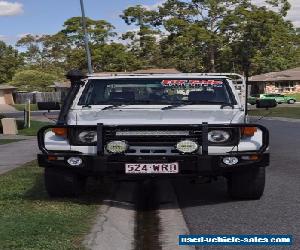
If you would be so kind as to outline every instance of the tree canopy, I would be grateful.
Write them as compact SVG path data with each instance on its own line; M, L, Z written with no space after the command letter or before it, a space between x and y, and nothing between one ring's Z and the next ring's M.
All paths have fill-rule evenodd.
M12 80L12 84L20 90L25 91L41 91L41 92L49 90L49 87L54 84L53 83L59 79L57 75L52 73L47 73L37 70L22 70L17 72L14 76Z
M8 83L12 78L18 68L18 67L22 65L22 59L19 55L18 51L16 50L11 46L6 45L4 42L0 41L0 84L3 83Z
M289 0L265 0L265 5L259 7L249 0L166 0L154 10L141 5L131 6L124 10L120 17L128 27L128 31L122 34L116 33L114 25L105 20L94 20L90 18L86 18L94 69L96 72L107 71L129 71L152 67L172 67L184 72L231 72L257 74L300 66L300 39L299 28L294 27L292 23L285 18L290 8ZM52 35L47 34L38 36L28 35L20 39L16 45L21 48L22 54L18 52L10 46L0 43L0 83L10 80L18 68L20 69L12 81L17 84L20 78L25 79L30 75L34 77L33 73L42 72L46 74L40 79L48 79L38 84L44 87L53 80L52 76L56 74L56 79L62 77L64 72L74 68L86 70L87 66L85 52L81 17L72 17L65 21L60 31Z

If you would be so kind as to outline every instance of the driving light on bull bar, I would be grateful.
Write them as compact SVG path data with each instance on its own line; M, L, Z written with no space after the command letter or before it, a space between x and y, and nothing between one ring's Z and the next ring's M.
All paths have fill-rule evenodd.
M226 131L220 130L213 130L208 133L208 139L210 142L217 143L221 143L225 142L230 138L230 134Z
M78 166L82 164L82 159L79 157L70 157L67 161L69 165L74 166Z
M195 142L191 140L185 140L178 142L176 146L176 149L181 152L184 153L191 153L195 152L198 148L198 144Z
M128 147L127 143L124 141L112 141L108 143L107 142L106 148L108 152L117 154L118 153L122 153L126 151Z
M83 143L93 143L97 141L97 132L95 131L83 131L78 134L78 140Z
M237 157L224 157L223 159L223 163L230 166L237 164L239 160L238 159Z

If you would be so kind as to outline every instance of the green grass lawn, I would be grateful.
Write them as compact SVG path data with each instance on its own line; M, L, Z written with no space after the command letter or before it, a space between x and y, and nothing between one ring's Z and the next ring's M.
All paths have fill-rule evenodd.
M81 243L84 236L88 232L101 202L101 191L97 190L91 191L88 195L75 199L50 199L45 192L42 173L44 169L38 168L36 162L34 162L0 176L0 249L10 250L22 249L38 250L45 249L49 250L68 249L83 249Z
M7 144L15 142L21 141L23 140L17 139L0 139L0 145Z
M19 133L20 135L33 136L37 135L38 130L42 127L48 125L52 124L52 123L37 121L33 121L32 119L31 123L31 127L29 128L27 128L19 130Z
M289 96L295 97L298 102L300 102L300 93L295 93L297 94L286 94Z
M19 111L23 111L25 108L25 104L16 104L12 106ZM38 110L37 105L38 104L31 104L30 107L31 107L31 111L36 111Z
M266 115L270 117L282 117L291 118L300 119L300 107L277 107L268 110L262 109L251 110L249 111L249 115L258 116L264 116Z

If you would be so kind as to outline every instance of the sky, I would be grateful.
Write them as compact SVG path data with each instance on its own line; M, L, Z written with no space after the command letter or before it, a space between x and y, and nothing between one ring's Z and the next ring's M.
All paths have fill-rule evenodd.
M33 34L37 35L46 34L54 34L63 28L62 27L65 20L71 17L80 15L80 0L0 0L0 39L12 45L21 37L27 34ZM134 0L113 0L109 1L105 0L84 0L85 3L86 15L94 19L103 19L108 21L115 26L117 32L124 32L133 28L126 25L123 20L119 17L123 10L130 6L133 6L139 4L144 5L149 8L153 8L164 1L162 0L142 0L138 1ZM292 8L288 16L289 21L290 20L294 22L295 26L300 27L300 0L290 0ZM252 0L258 4L262 4L263 0Z

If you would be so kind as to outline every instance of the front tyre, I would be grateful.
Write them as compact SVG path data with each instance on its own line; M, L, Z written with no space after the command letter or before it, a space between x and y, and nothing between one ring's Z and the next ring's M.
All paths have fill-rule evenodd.
M250 169L246 171L240 172L231 173L229 177L228 178L227 186L228 188L228 192L231 198L236 199L246 199L253 200L260 199L263 194L265 185L265 168L261 167L257 167L259 168Z
M297 101L292 99L290 101L289 99L287 103L289 104L293 104Z
M86 182L86 178L75 173L66 170L55 168L46 168L44 174L45 184L46 190L49 196L52 197L75 197L82 193L84 190Z

